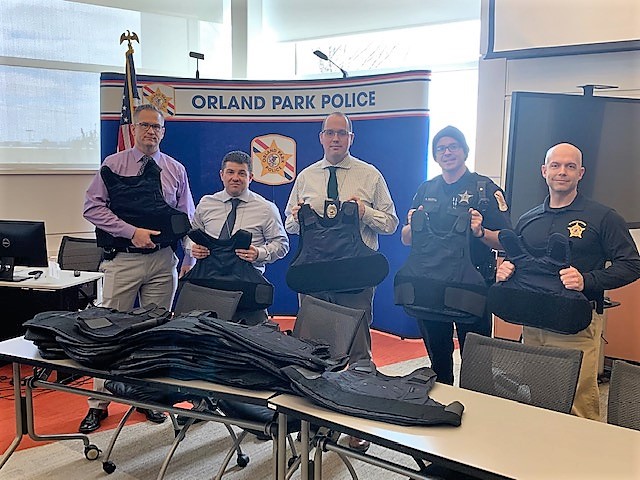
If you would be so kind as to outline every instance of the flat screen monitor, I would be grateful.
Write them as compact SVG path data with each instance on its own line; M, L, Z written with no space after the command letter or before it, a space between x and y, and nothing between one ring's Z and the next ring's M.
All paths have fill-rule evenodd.
M542 203L548 193L548 188L541 174L541 166L544 162L546 152L551 146L563 142L568 142L578 147L583 153L584 176L578 185L578 191L594 200L613 208L625 219L629 228L640 228L640 99L612 97L524 92L513 92L507 161L506 193L514 224L523 213Z
M14 266L43 267L48 266L48 260L44 221L30 221L0 220L0 280L7 281L19 281L28 278L14 276Z

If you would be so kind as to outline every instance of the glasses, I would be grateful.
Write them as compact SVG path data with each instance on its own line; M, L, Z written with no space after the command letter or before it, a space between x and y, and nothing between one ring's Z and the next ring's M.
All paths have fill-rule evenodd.
M144 130L148 130L149 128L153 129L153 131L157 133L161 132L164 128L164 126L159 124L153 124L145 122L140 122L142 123L136 123L135 125L144 129Z
M443 145L437 146L435 150L437 154L442 154L448 149L451 153L455 153L459 151L462 147L458 144L457 143L453 143L448 145Z
M343 129L340 130L326 129L321 132L321 133L329 137L333 137L338 134L338 137L343 138L351 134L351 132L349 132Z

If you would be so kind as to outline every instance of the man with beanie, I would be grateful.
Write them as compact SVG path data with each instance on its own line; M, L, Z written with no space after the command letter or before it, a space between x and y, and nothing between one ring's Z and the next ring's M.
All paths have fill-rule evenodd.
M442 174L424 183L418 188L407 216L407 223L402 230L402 242L406 245L412 245L411 219L416 210L425 211L432 230L437 236L450 232L461 215L469 215L471 235L470 260L483 277L488 286L495 282L495 255L492 249L501 249L498 239L499 230L511 227L508 207L502 190L489 178L469 171L465 163L470 149L463 134L457 127L447 126L436 134L432 141L432 155L442 170ZM470 322L468 318L456 322L456 317L425 311L416 317L431 363L431 368L436 372L438 381L442 383L453 384L453 329L455 324L459 344L462 351L466 334L472 332L487 336L491 335L492 325L490 313L485 309L484 314ZM455 265L457 258L451 258L451 266Z

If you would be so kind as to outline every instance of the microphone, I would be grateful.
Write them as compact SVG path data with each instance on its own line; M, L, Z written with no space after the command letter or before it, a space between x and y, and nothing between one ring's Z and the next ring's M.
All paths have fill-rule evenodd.
M200 75L199 74L199 60L204 60L204 54L197 52L191 51L190 53L189 51L189 56L196 59L196 79L199 79Z
M315 50L313 53L318 57L323 60L328 61L340 70L344 79L348 77L348 73L329 58L326 54L319 50Z

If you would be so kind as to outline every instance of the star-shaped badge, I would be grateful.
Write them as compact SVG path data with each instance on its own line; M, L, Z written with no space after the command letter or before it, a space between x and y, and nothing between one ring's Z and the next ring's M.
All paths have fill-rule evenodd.
M466 190L462 193L458 194L459 198L459 203L464 203L469 204L470 199L474 196L467 191Z

